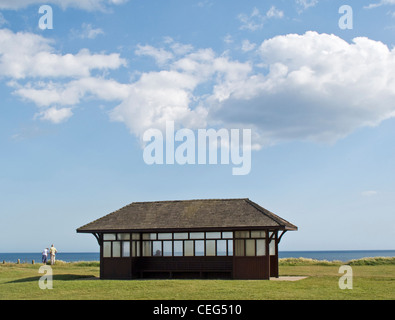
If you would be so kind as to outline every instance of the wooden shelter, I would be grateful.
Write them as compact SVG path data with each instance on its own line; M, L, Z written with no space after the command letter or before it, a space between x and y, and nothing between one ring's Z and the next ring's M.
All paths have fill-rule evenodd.
M76 229L78 233L92 233L96 238L100 246L100 279L168 278L218 278L241 279L267 279L278 276L278 244L286 231L297 230L297 227L248 199L220 199L148 202L134 202L116 211Z

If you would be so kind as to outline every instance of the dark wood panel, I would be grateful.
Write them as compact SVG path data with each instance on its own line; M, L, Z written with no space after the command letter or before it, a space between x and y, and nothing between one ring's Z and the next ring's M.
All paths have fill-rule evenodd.
M263 256L261 257L234 257L233 276L234 279L269 279L269 260L267 256Z

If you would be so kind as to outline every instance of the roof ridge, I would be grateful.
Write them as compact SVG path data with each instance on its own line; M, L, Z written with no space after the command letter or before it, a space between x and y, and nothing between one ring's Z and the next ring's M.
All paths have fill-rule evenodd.
M247 198L212 198L210 199L196 199L178 200L168 200L150 201L143 201L133 202L129 205L140 203L138 204L145 203L154 203L173 202L182 202L201 201L224 201L243 200L250 200Z

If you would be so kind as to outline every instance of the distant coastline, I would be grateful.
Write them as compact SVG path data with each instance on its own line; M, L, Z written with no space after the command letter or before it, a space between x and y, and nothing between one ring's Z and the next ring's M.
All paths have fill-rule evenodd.
M346 262L350 260L373 257L395 257L395 250L335 250L331 251L279 251L279 258L310 258L316 260L323 260L332 261L336 260ZM86 261L100 261L100 256L99 252L59 252L57 255L57 259L67 262ZM0 263L4 262L15 262L19 259L21 263L31 263L33 259L37 263L41 263L41 252L19 253L15 252L13 253L0 253Z

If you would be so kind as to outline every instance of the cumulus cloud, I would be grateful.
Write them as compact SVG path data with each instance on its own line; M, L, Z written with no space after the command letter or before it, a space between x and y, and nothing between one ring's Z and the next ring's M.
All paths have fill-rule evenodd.
M99 70L116 69L126 64L125 60L120 58L120 55L116 53L110 54L91 54L88 49L83 49L76 54L58 54L52 46L53 41L32 33L24 32L15 33L7 29L0 29L0 77L5 76L17 79L22 79L28 77L78 77L89 76L92 70Z
M362 126L375 126L385 119L395 116L395 106L392 101L395 97L395 75L387 70L395 69L395 49L391 50L383 43L365 38L355 38L351 44L334 35L322 34L308 32L303 35L290 34L265 40L258 49L263 63L267 66L266 73L253 73L238 81L237 86L230 86L225 83L216 86L212 98L214 107L210 109L210 117L222 120L226 125L252 126L258 135L261 144L272 144L286 140L311 140L323 142L333 142L347 135Z
M119 5L124 3L129 0L47 0L44 4L53 5L58 5L63 9L72 8L76 8L90 11L99 10L103 10L111 5ZM0 9L7 9L16 10L25 8L31 5L42 5L44 1L38 0L17 0L19 1L11 0L2 0L0 3Z
M175 121L176 126L194 129L209 126L232 128L252 128L254 146L272 145L282 141L307 140L328 143L335 142L361 127L378 125L384 120L395 116L395 74L390 70L395 70L395 50L380 42L361 37L348 42L335 35L323 34L310 31L300 35L294 34L281 35L265 40L259 45L244 41L242 50L253 56L253 61L241 61L230 58L229 53L219 54L210 48L202 49L179 43L168 37L160 48L148 45L138 45L135 55L152 57L159 67L152 71L142 72L134 79L125 84L103 75L94 75L92 71L117 69L127 64L118 54L98 54L83 50L75 54L62 54L53 49L53 41L28 33L14 33L8 30L0 30L0 77L11 78L9 85L19 97L35 103L39 109L37 118L58 123L71 118L73 108L85 99L91 98L117 103L109 113L111 120L123 122L133 134L141 138L145 130L152 128L163 129L167 120Z
M113 80L91 75L93 71L106 71L116 69L126 65L126 61L120 58L119 54L91 53L84 48L75 54L63 54L56 52L53 46L54 42L39 35L27 32L21 32L15 33L7 29L0 29L0 78L9 78L8 85L14 89L14 94L26 100L34 102L41 110L36 117L57 123L65 121L73 115L70 108L63 108L59 109L53 106L72 106L78 104L83 98L91 96L104 100L121 100L126 97L126 86Z

